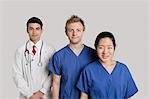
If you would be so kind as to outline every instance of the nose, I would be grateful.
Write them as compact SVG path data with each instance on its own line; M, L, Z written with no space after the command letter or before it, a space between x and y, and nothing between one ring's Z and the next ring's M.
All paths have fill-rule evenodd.
M73 36L77 35L77 33L74 29L73 32Z
M108 52L108 49L106 48L105 47L103 52L104 54Z
M36 29L33 29L33 34L37 33L36 32Z

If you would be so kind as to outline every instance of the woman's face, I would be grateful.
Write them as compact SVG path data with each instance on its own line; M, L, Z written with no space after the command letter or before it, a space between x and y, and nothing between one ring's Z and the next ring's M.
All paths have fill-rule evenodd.
M112 60L114 53L115 49L114 51L114 46L112 40L108 37L104 37L106 38L102 38L99 42L97 48L97 52L98 56L101 61L101 62L106 63L112 61Z

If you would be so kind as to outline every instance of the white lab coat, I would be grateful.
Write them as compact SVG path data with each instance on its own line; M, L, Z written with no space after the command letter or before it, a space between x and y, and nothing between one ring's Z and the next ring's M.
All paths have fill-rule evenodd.
M20 95L19 94L19 99L27 99L34 93L38 91L40 91L44 93L44 99L51 99L50 96L51 77L52 76L47 74L49 74L48 67L49 60L50 60L55 51L54 48L50 47L48 47L43 41L43 44L41 56L41 60L42 66L40 66L38 65L39 61L40 50L41 48L42 42L41 40L36 43L37 49L37 51L35 55L32 55L32 46L33 44L30 40L27 44L27 49L29 50L30 54L28 55L27 51L26 54L26 58L24 53L26 48L26 44L25 44L20 48L16 50L15 57L15 62L13 66L13 78L16 85L19 91ZM27 60L31 61L27 65Z

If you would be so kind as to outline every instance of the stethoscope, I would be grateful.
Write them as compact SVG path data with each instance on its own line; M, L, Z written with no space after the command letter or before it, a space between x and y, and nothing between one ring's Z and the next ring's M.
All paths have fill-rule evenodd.
M30 58L30 54L29 56L30 53L27 47L28 42L29 44L29 39L26 43L25 48L24 54L26 61L26 65L30 64L31 66L31 62L32 60ZM41 57L43 45L43 41L42 40L42 45L41 45L39 59L38 66L42 66ZM27 55L28 55L28 56L27 57Z

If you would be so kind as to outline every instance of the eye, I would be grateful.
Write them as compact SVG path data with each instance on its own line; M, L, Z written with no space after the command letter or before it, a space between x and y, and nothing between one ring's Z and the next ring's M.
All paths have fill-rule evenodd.
M74 31L71 29L66 30L69 32L70 32Z
M103 49L103 47L102 46L98 46L98 49Z
M42 28L38 27L37 26L36 30L40 30Z
M33 30L33 28L31 27L29 27L28 30Z
M77 32L80 32L82 30L78 29L77 28Z
M111 46L109 46L108 49L113 49L113 47Z

